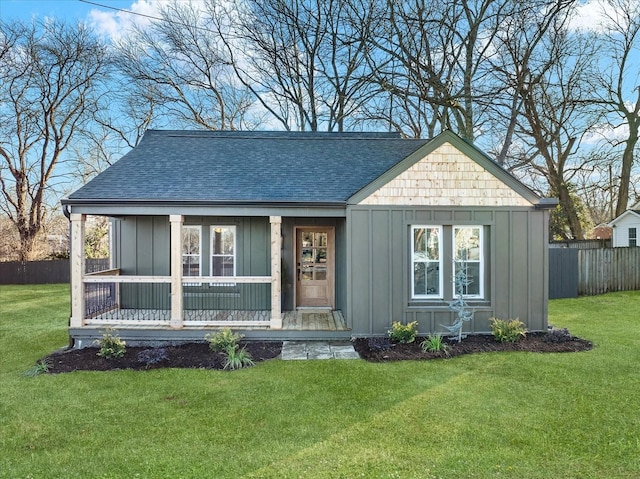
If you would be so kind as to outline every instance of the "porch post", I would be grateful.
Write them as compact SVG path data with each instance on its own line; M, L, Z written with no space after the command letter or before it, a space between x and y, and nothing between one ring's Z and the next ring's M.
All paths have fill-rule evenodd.
M183 327L183 296L182 273L182 233L183 215L170 215L170 260L171 282L171 312L170 327L179 329Z
M72 214L70 215L71 225L71 310L70 327L81 327L84 325L85 305L85 300L83 278L85 271L85 254L84 250L85 236L85 226L86 216L83 214Z
M271 232L271 307L270 328L275 329L282 329L281 299L281 250L282 238L281 234L282 216L270 216Z

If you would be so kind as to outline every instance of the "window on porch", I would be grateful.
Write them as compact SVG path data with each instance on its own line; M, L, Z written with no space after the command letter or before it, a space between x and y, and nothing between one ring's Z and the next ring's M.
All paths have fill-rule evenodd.
M235 244L236 232L235 226L211 226L210 230L211 244L211 263L210 272L211 276L215 277L236 276L236 248Z
M201 226L182 226L182 254L183 276L201 276Z

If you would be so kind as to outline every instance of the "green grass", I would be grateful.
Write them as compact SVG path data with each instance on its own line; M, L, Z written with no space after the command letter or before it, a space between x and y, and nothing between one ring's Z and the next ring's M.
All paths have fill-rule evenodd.
M324 478L638 478L640 472L640 292L610 294L598 297L551 301L550 322L594 341L594 351L558 354L496 353L425 362L370 364L363 361L268 362L237 372L197 370L166 370L70 373L61 375L22 376L38 359L67 342L68 286L0 286L0 478L200 478L204 477L291 478L305 477Z

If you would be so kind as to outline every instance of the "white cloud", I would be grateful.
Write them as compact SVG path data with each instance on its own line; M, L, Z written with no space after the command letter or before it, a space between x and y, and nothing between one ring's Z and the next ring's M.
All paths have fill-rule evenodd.
M131 5L120 10L92 9L89 14L89 22L96 30L100 34L104 35L112 40L116 40L127 34L134 26L143 27L143 28L151 23L153 19L148 17L160 17L160 10L163 4L167 4L170 0L135 0Z
M605 19L604 14L606 5L604 0L587 0L586 2L580 3L576 9L576 15L570 20L569 28L575 30L590 30L600 32L605 31Z
M585 135L581 143L586 146L597 146L606 143L618 143L625 140L629 134L629 129L628 124L622 123L616 126L606 123L600 124L590 129Z
M588 30L600 33L613 31L619 33L628 29L627 20L620 10L621 7L611 3L606 0L588 0L578 4L574 15L569 24L569 28L575 30ZM628 8L633 8L633 2L638 0L631 0L628 4Z

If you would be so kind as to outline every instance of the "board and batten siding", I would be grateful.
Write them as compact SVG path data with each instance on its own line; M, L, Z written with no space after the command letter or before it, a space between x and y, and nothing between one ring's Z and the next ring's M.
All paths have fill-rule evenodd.
M460 207L451 209L386 206L350 206L347 211L349 258L347 273L350 299L346 315L355 336L386 335L393 321L409 322L418 321L419 333L446 332L442 325L451 325L456 318L446 301L414 301L410 296L411 239L410 232L411 225L479 225L484 226L487 258L485 275L487 286L484 300L474 301L475 315L471 324L465 324L465 333L486 333L490 331L489 318L496 317L505 319L520 318L530 331L544 331L547 327L548 279L547 236L548 212L531 208L510 208ZM445 278L444 288L449 291L453 289L451 278ZM443 264L445 271L450 268Z
M116 249L114 253L114 266L121 269L121 274L132 275L170 275L169 259L170 247L169 216L130 216L113 222ZM236 227L236 275L266 276L270 275L270 257L269 253L270 233L268 217L203 217L185 216L184 225L198 225L202 227L201 249L202 273L205 276L210 274L210 225L232 225Z
M122 275L170 276L170 225L168 216L128 216L112 221L114 238L114 267L119 268ZM236 227L236 276L270 276L270 226L268 217L228 217L184 216L184 225L200 225L202 229L201 246L201 260L202 276L210 275L210 225L232 225ZM122 302L124 306L135 308L168 308L168 298L169 284L127 284L122 286ZM247 305L247 309L269 309L268 294L260 294L259 298L264 304L258 306L254 304ZM240 288L249 288L245 284Z
M454 226L482 226L484 239L485 279L484 298L469 302L475 309L474 319L464 327L467 333L485 333L490 331L489 317L507 319L520 318L532 332L547 328L548 278L548 210L535 208L539 198L472 145L444 132L441 143L420 150L353 197L347 209L347 242L349 246L347 271L348 297L347 319L355 335L386 335L393 321L409 322L417 320L420 333L447 332L444 327L453 324L457 315L448 307L453 295L453 257L451 232ZM411 299L411 225L442 226L444 234L442 254L443 298L435 300Z

